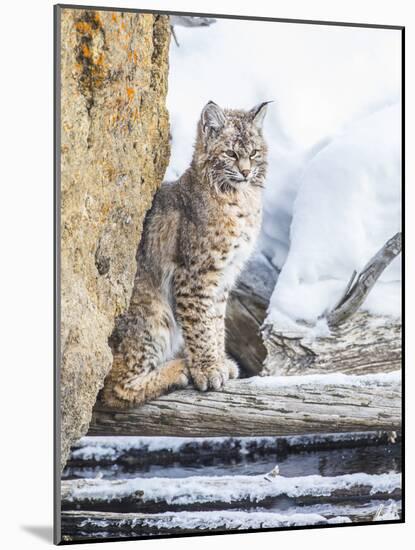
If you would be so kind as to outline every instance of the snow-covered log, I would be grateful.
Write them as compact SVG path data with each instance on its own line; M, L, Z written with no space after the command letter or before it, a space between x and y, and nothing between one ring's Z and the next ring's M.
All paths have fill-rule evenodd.
M138 436L151 435L204 437L209 436L266 436L381 430L400 430L401 420L401 394L400 373L396 373L367 375L361 376L336 374L293 377L254 377L242 380L229 381L222 391L203 393L188 389L177 391L153 401L141 407L122 410L105 408L99 401L95 407L88 435L133 435Z
M401 502L392 500L387 501L371 500L366 503L343 504L339 505L333 504L295 507L287 509L283 513L267 511L190 511L155 513L129 513L82 511L62 511L62 526L63 532L75 532L80 535L100 537L121 536L183 533L187 532L244 530L251 529L263 529L284 527L351 523L388 520L399 520L401 512Z
M83 437L72 447L67 466L78 470L87 467L104 467L116 464L117 468L159 464L164 465L175 464L188 465L203 464L213 460L217 463L232 464L257 457L271 457L275 460L307 451L307 456L313 457L313 453L321 451L346 450L355 454L351 460L356 462L360 460L359 455L360 450L393 444L401 442L401 434L373 431L363 432L294 436L286 437L200 437L196 438L180 437L161 437L105 436ZM82 474L77 477L88 477ZM390 450L387 455L393 454Z
M219 476L215 477L199 476L180 478L134 478L117 480L87 479L64 480L61 484L62 507L66 510L80 508L84 510L105 511L113 511L115 506L118 511L151 512L191 510L222 510L252 504L259 506L267 506L275 503L282 499L291 505L300 505L318 503L324 497L324 503L341 501L400 498L401 492L401 474L393 473L371 475L362 473L328 477L316 475L293 477L262 475Z
M314 513L297 513L289 514L269 512L224 511L178 512L169 512L158 514L101 512L67 511L62 513L62 521L63 531L74 532L91 536L101 533L105 534L105 538L112 535L117 536L135 536L157 534L155 535L190 532L261 529L310 525L320 525L350 523L350 518L346 516L330 516Z

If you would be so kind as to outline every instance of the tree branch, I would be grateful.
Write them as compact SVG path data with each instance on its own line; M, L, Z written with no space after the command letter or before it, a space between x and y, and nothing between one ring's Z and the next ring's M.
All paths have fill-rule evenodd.
M353 285L352 284L355 277L355 271L351 280L348 285L344 294L340 301L333 310L327 317L327 322L330 327L336 327L345 321L357 311L364 301L384 270L401 251L401 233L399 232L387 242L367 264L357 278Z

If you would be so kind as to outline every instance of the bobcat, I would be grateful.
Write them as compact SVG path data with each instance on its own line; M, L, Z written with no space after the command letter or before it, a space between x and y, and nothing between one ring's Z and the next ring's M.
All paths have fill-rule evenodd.
M211 101L203 109L198 125L193 157L190 166L176 182L162 184L145 219L142 237L137 253L137 271L128 312L119 318L111 340L114 356L113 366L105 381L102 398L105 403L114 407L142 404L175 388L184 387L192 381L195 387L203 392L209 389L219 390L229 379L238 377L238 366L225 354L225 312L228 295L253 248L261 223L261 193L266 175L267 147L262 134L262 126L268 102L259 104L249 111L224 109Z

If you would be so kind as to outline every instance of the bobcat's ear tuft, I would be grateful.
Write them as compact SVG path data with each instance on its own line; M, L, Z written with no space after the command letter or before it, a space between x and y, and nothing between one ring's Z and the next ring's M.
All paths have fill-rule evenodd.
M216 133L224 126L225 120L225 115L223 110L217 104L210 100L203 109L201 116L201 125L203 133L208 134L213 129Z
M267 110L267 108L268 104L274 102L272 101L266 101L268 102L263 102L259 104L252 108L249 112L255 125L260 129L262 128L263 123Z

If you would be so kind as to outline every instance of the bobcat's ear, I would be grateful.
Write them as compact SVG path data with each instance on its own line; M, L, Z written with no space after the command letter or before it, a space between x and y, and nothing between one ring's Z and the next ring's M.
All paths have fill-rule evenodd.
M225 122L225 115L223 110L217 104L210 100L203 109L201 115L201 125L203 133L209 134L210 130L219 131L223 126Z
M255 125L260 129L262 128L263 123L267 110L267 105L273 101L266 101L268 102L263 102L259 104L252 108L249 112Z

